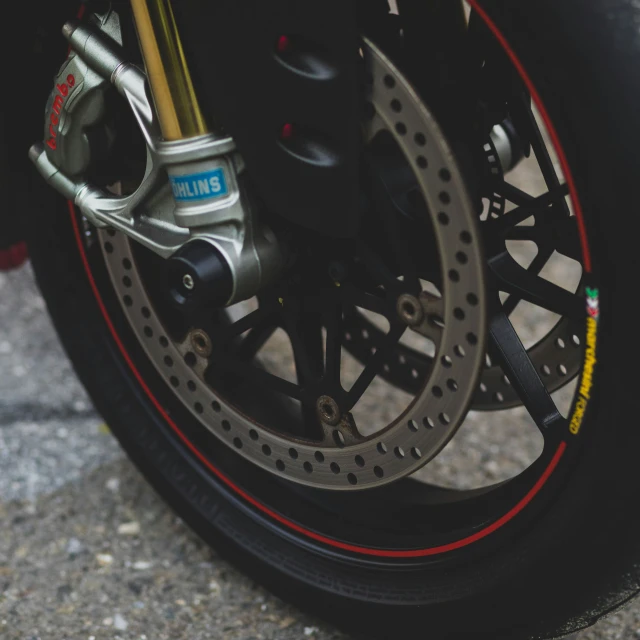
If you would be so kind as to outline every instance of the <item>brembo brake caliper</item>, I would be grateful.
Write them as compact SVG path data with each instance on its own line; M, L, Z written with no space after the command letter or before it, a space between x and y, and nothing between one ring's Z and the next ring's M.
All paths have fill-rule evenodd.
M278 275L282 265L282 255L273 233L257 222L255 208L243 183L243 163L231 138L208 134L171 142L164 141L150 95L146 74L124 58L118 16L114 11L91 16L90 22L66 24L62 32L71 45L71 53L61 68L47 106L44 142L31 147L30 157L47 182L76 205L85 217L97 227L112 227L170 261L170 287L174 302L185 307L224 306L251 297ZM102 122L106 113L105 96L111 85L127 100L147 144L147 163L144 180L132 195L119 196L89 183L85 176L96 154L91 143L97 124Z

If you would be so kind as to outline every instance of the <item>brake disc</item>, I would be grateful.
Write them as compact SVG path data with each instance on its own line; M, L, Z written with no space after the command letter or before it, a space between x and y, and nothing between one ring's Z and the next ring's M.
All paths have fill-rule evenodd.
M205 380L205 372L216 355L204 336L196 337L193 331L177 342L171 339L148 294L128 238L112 230L98 232L107 268L127 318L153 364L191 413L224 443L255 464L292 481L324 489L351 490L383 485L410 474L433 458L453 436L464 419L478 384L485 356L486 322L482 244L476 213L466 191L462 175L438 125L398 69L370 41L365 43L364 58L369 68L371 117L366 125L369 140L381 131L390 131L410 166L425 200L440 253L440 270L445 275L441 299L428 298L419 332L427 332L436 344L436 356L422 385L408 409L392 423L374 435L364 437L346 420L332 426L326 423L323 442L304 441L260 426L223 398ZM432 312L439 322L430 322Z

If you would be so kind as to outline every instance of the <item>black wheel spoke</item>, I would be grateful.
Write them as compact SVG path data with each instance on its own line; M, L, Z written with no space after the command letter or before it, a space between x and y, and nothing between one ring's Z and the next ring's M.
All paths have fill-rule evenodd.
M527 269L528 273L538 276L553 254L553 250L542 249L537 254ZM510 295L503 304L503 310L507 317L511 315L521 300L522 299L515 295Z
M326 356L324 377L324 381L329 383L330 386L341 389L341 371L342 349L342 343L344 327L342 305L335 305L333 309L326 315Z
M533 304L564 317L577 321L584 317L584 303L578 296L555 284L523 268L508 252L504 253L490 261L490 266L497 281L496 285L497 289L516 296Z
M341 286L341 296L344 301L351 306L356 306L388 318L389 312L389 304L385 299L375 294L365 292L353 286L347 285Z
M343 411L350 411L360 399L388 359L391 352L398 343L407 327L396 322L391 327L389 332L376 347L376 352L371 356L364 369L352 387L347 394L347 407L342 407Z
M252 360L264 346L278 328L278 323L273 316L267 316L260 321L250 330L237 347L234 353L240 359L246 362Z
M225 344L231 339L244 333L249 330L259 326L262 323L269 320L275 315L276 309L272 306L261 305L258 309L248 314L224 329L220 334L222 343Z
M568 185L562 184L539 196L534 198L522 192L523 197L527 196L529 199L500 218L487 221L487 225L490 229L492 233L499 233L516 227L527 219L537 214L553 205L563 202L568 192ZM506 181L503 185L507 185Z
M282 394L297 400L301 399L301 390L299 386L293 383L262 369L240 361L234 357L230 357L215 365L228 372L234 374L245 380L249 380L258 385L269 388L275 392Z
M510 321L504 312L498 312L491 321L489 332L489 350L492 358L502 369L533 419L544 435L552 428L557 427L566 421L557 408Z

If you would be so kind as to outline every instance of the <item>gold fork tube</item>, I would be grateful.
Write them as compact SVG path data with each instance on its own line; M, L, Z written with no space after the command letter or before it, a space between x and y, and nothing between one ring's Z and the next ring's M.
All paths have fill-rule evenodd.
M189 70L171 5L171 0L131 0L137 30L163 137L170 142L203 135L211 131L200 107Z

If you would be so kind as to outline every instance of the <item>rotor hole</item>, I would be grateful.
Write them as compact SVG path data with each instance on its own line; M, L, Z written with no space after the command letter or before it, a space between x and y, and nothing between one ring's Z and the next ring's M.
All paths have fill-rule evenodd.
M352 340L352 337L350 333L348 332L347 331L344 335L345 341L347 341L347 342Z
M281 460L277 460L276 463L276 468L281 472L283 472L285 469L285 463Z
M109 242L106 242L104 245L105 251L110 254L113 253L114 249L113 245Z
M565 365L561 364L560 363L557 367L557 371L559 375L563 377L567 375L568 371Z
M407 128L405 124L401 122L398 122L395 127L396 132L400 135L404 136L407 132Z
M411 452L412 457L417 460L421 459L422 455L421 450L416 447L412 447Z
M352 473L347 474L347 478L348 482L352 485L356 485L358 481L356 475Z
M313 472L313 467L311 463L307 461L305 463L304 461L303 467L306 472L310 474Z
M363 339L366 340L370 338L369 333L366 329L362 329L361 334Z
M314 455L315 458L318 463L323 463L325 459L324 455L320 451L316 451Z
M411 375L414 379L418 379L419 375L419 374L418 370L414 368L414 369L411 370Z
M462 346L457 344L454 348L454 352L457 357L463 358L466 356L466 352Z
M132 265L131 261L127 258L124 258L122 262L123 268L126 270L130 270L132 269Z
M127 307L131 307L133 305L133 301L131 297L132 296L126 295L123 297L123 301L124 303Z
M394 112L399 113L401 112L403 107L401 102L397 99L393 99L390 104L391 108Z
M159 341L160 345L164 348L166 348L169 346L169 342L167 338L165 336L161 336L159 339Z
M189 352L185 354L184 359L186 364L190 367L194 367L197 363L197 358L195 354L191 352Z
M333 473L337 475L338 474L340 473L340 467L337 463L333 462L330 464L330 468Z
M432 388L432 392L434 396L438 398L442 398L443 396L443 390L439 386L435 386Z
M436 426L434 421L429 417L424 417L422 423L423 421L423 426L426 428L432 429Z
M468 263L468 258L467 254L461 251L456 253L456 258L458 262L462 265L464 265Z
M449 217L446 213L442 212L440 212L437 217L440 224L444 225L444 226L448 225L450 221Z
M400 364L405 365L407 362L406 357L402 354L398 356L398 360Z
M417 432L419 429L417 422L414 420L409 420L408 423L408 428L413 432Z
M454 311L454 316L457 320L462 321L466 318L464 311L460 308L455 308Z
M460 275L458 271L452 268L449 272L449 278L452 282L456 282L456 283L460 281Z
M428 167L428 163L427 159L423 156L418 156L417 159L417 163L419 168L423 169L427 169Z
M451 358L449 356L445 355L441 357L441 362L443 366L447 368L451 368L453 366L453 362Z
M231 425L228 420L223 420L221 424L224 431L229 432L231 429Z
M174 363L172 358L169 356L165 356L164 359L164 364L168 367L172 367Z
M451 179L451 174L449 170L445 169L441 169L439 173L439 175L440 179L444 182L449 182Z
M486 385L487 384L481 383L479 387L481 392L483 393L487 393L488 389Z
M363 468L365 465L365 461L363 457L359 455L356 455L354 459L357 466L361 468Z
M142 307L141 310L141 312L143 316L145 319L149 319L151 315L151 311L146 307Z
M478 341L478 340L477 336L473 333L471 332L466 335L467 343L468 341L469 345L473 346L477 345Z
M574 346L578 347L581 345L581 341L579 337L580 336L574 335L572 337L572 342Z
M377 445L377 451L382 455L386 454L388 451L388 450L385 444L381 442L380 441Z
M504 397L502 393L498 392L496 392L493 397L493 398L495 402L500 403L504 402Z
M439 419L441 423L442 424L446 426L447 425L451 423L450 417L445 412L439 414Z
M146 337L148 338L152 338L153 336L153 331L151 327L149 326L145 326L143 330Z
M253 429L252 428L249 432L249 437L250 435L251 440L256 441L259 439L259 435L257 431Z
M298 459L299 454L298 453L296 449L292 448L290 448L288 452L290 457L295 460Z
M405 453L403 449L400 447L398 446L394 448L394 452L395 456L399 459L403 459L405 457Z
M505 374L502 378L502 382L507 386L511 386L511 382L507 376Z
M201 414L204 412L204 408L202 404L198 403L195 403L194 406L195 411L199 414Z
M439 194L439 199L441 203L446 205L450 204L451 200L451 197L449 193L445 191L444 191Z
M390 366L388 364L384 364L383 367L384 372L386 373L390 373Z
M386 75L384 78L384 83L387 88L391 89L395 87L396 83L394 78L390 75Z
M462 231L460 234L460 238L463 243L469 245L472 243L472 238L471 234L467 231Z
M214 412L219 413L221 410L221 406L219 402L215 401L213 401L212 404L212 408Z
M189 391L194 392L196 391L197 387L194 381L190 380L187 382L187 386L189 390Z
M477 296L473 293L469 293L467 296L467 302L472 306L477 306L479 301Z
M557 338L555 342L555 346L559 349L565 349L566 345L564 341L560 338Z
M541 371L544 376L548 376L551 374L551 370L549 366L547 365L542 365L541 370Z
M379 466L375 466L373 470L376 477L381 478L384 476L384 472L382 468Z
M492 366L492 360L489 354L485 354L485 365L484 365L486 369L490 369Z
M345 445L345 439L343 434L338 430L334 430L333 435L334 441L338 447L343 448Z
M128 276L124 276L122 279L122 282L124 286L128 288L132 287L132 280Z
M173 387L176 388L179 386L179 380L176 376L172 376L170 379L170 382Z
M262 451L264 455L269 456L270 456L272 452L270 446L266 444L265 443L262 447Z
M459 386L458 386L457 382L453 379L449 379L447 382L447 386L450 390L454 392L458 391Z
M425 146L427 141L425 136L421 133L418 133L414 135L414 140L417 145L421 147Z

